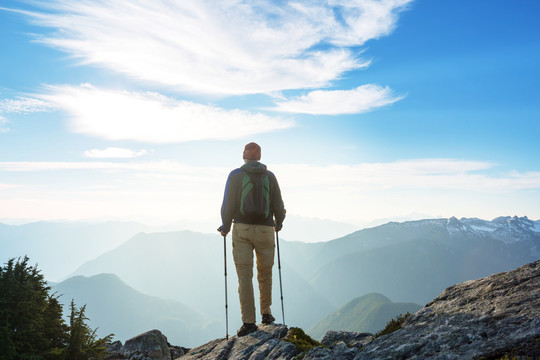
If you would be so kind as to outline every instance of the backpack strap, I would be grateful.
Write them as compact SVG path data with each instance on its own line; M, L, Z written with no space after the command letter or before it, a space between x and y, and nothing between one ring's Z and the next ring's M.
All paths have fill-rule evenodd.
M243 171L242 189L241 193L240 206L240 211L242 215L245 215L244 208L244 201L246 197L252 189L254 185L249 174L245 171Z

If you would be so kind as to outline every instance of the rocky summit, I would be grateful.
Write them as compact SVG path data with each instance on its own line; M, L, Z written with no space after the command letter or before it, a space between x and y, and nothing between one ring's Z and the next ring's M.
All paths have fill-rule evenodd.
M260 325L259 330L243 337L232 336L228 339L217 339L194 349L169 352L163 341L151 345L152 351L146 351L132 342L116 352L118 359L120 354L133 359L222 359L241 360L302 358L306 360L339 359L349 360L432 359L477 359L494 360L506 357L520 359L540 359L540 260L509 272L495 274L481 279L464 282L448 288L425 307L407 318L400 329L389 334L376 337L370 334L338 331L328 331L320 344L297 337L294 327L290 329L283 325Z
M400 330L373 340L354 359L497 359L507 355L519 357L540 358L540 260L512 271L493 275L478 280L468 281L448 288L439 296L405 321L404 325Z

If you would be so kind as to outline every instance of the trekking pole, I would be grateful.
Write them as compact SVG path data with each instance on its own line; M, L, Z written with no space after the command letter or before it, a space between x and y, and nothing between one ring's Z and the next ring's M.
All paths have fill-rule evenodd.
M284 312L283 292L282 287L281 267L280 260L279 240L279 234L278 236L279 231L277 232L276 233L277 250L278 256L278 267L280 284L281 302L282 313L283 321L283 325L286 325L285 321Z
M226 250L226 235L223 236L224 242L224 267L225 287L225 302L226 322L226 340L228 340L228 304L227 277L227 271ZM221 234L221 227L217 229Z
M228 341L228 298L227 293L228 295L227 286L227 270L226 251L226 236L227 235L223 236L224 240L224 266L225 286L225 300L226 320L226 338Z

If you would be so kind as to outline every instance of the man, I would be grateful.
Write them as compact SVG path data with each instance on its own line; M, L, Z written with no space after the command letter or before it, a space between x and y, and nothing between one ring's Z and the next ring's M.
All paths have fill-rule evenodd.
M237 336L243 336L257 330L252 277L253 277L253 250L255 250L257 261L257 275L260 297L260 310L263 324L271 324L275 319L272 315L270 307L272 302L272 269L274 262L274 232L281 230L286 211L281 196L281 192L275 175L267 169L266 165L259 162L261 155L261 147L253 142L246 145L243 153L244 165L240 168L233 170L228 177L221 211L222 223L220 231L223 236L227 235L234 220L232 235L233 255L239 282L238 288L243 325L237 332Z

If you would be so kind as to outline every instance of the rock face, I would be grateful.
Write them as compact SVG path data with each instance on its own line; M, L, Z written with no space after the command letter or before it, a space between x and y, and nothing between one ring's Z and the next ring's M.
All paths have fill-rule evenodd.
M357 332L335 331L329 330L325 335L321 342L324 346L330 347L334 346L341 342L343 342L346 346L351 347L358 348L362 348L369 343L372 339L372 334L368 333Z
M505 355L540 358L540 260L509 272L497 274L477 280L464 282L449 288L425 307L407 319L401 329L393 333L376 338L365 333L328 332L323 340L324 347L315 347L303 354L305 360L340 359L352 360L399 359L497 359ZM260 325L258 331L241 338L234 336L228 340L218 339L187 352L181 359L291 359L303 353L295 345L284 340L289 330L283 325Z
M425 307L407 319L402 329L388 335L380 337L369 343L355 359L465 359L480 358L493 359L506 354L521 356L540 356L540 260L512 271L493 275L479 280L469 281L450 287Z
M259 325L259 330L242 337L233 336L228 339L218 339L196 348L189 351L185 356L181 357L182 360L195 359L229 359L233 360L264 359L274 360L281 359L291 359L301 352L292 343L281 340L287 335L288 331L287 327L282 325Z
M182 356L187 349L185 349L168 345L167 338L158 330L151 330L127 340L123 347L119 341L109 345L108 350L109 354L106 358L110 360L117 359L142 360L170 360Z

